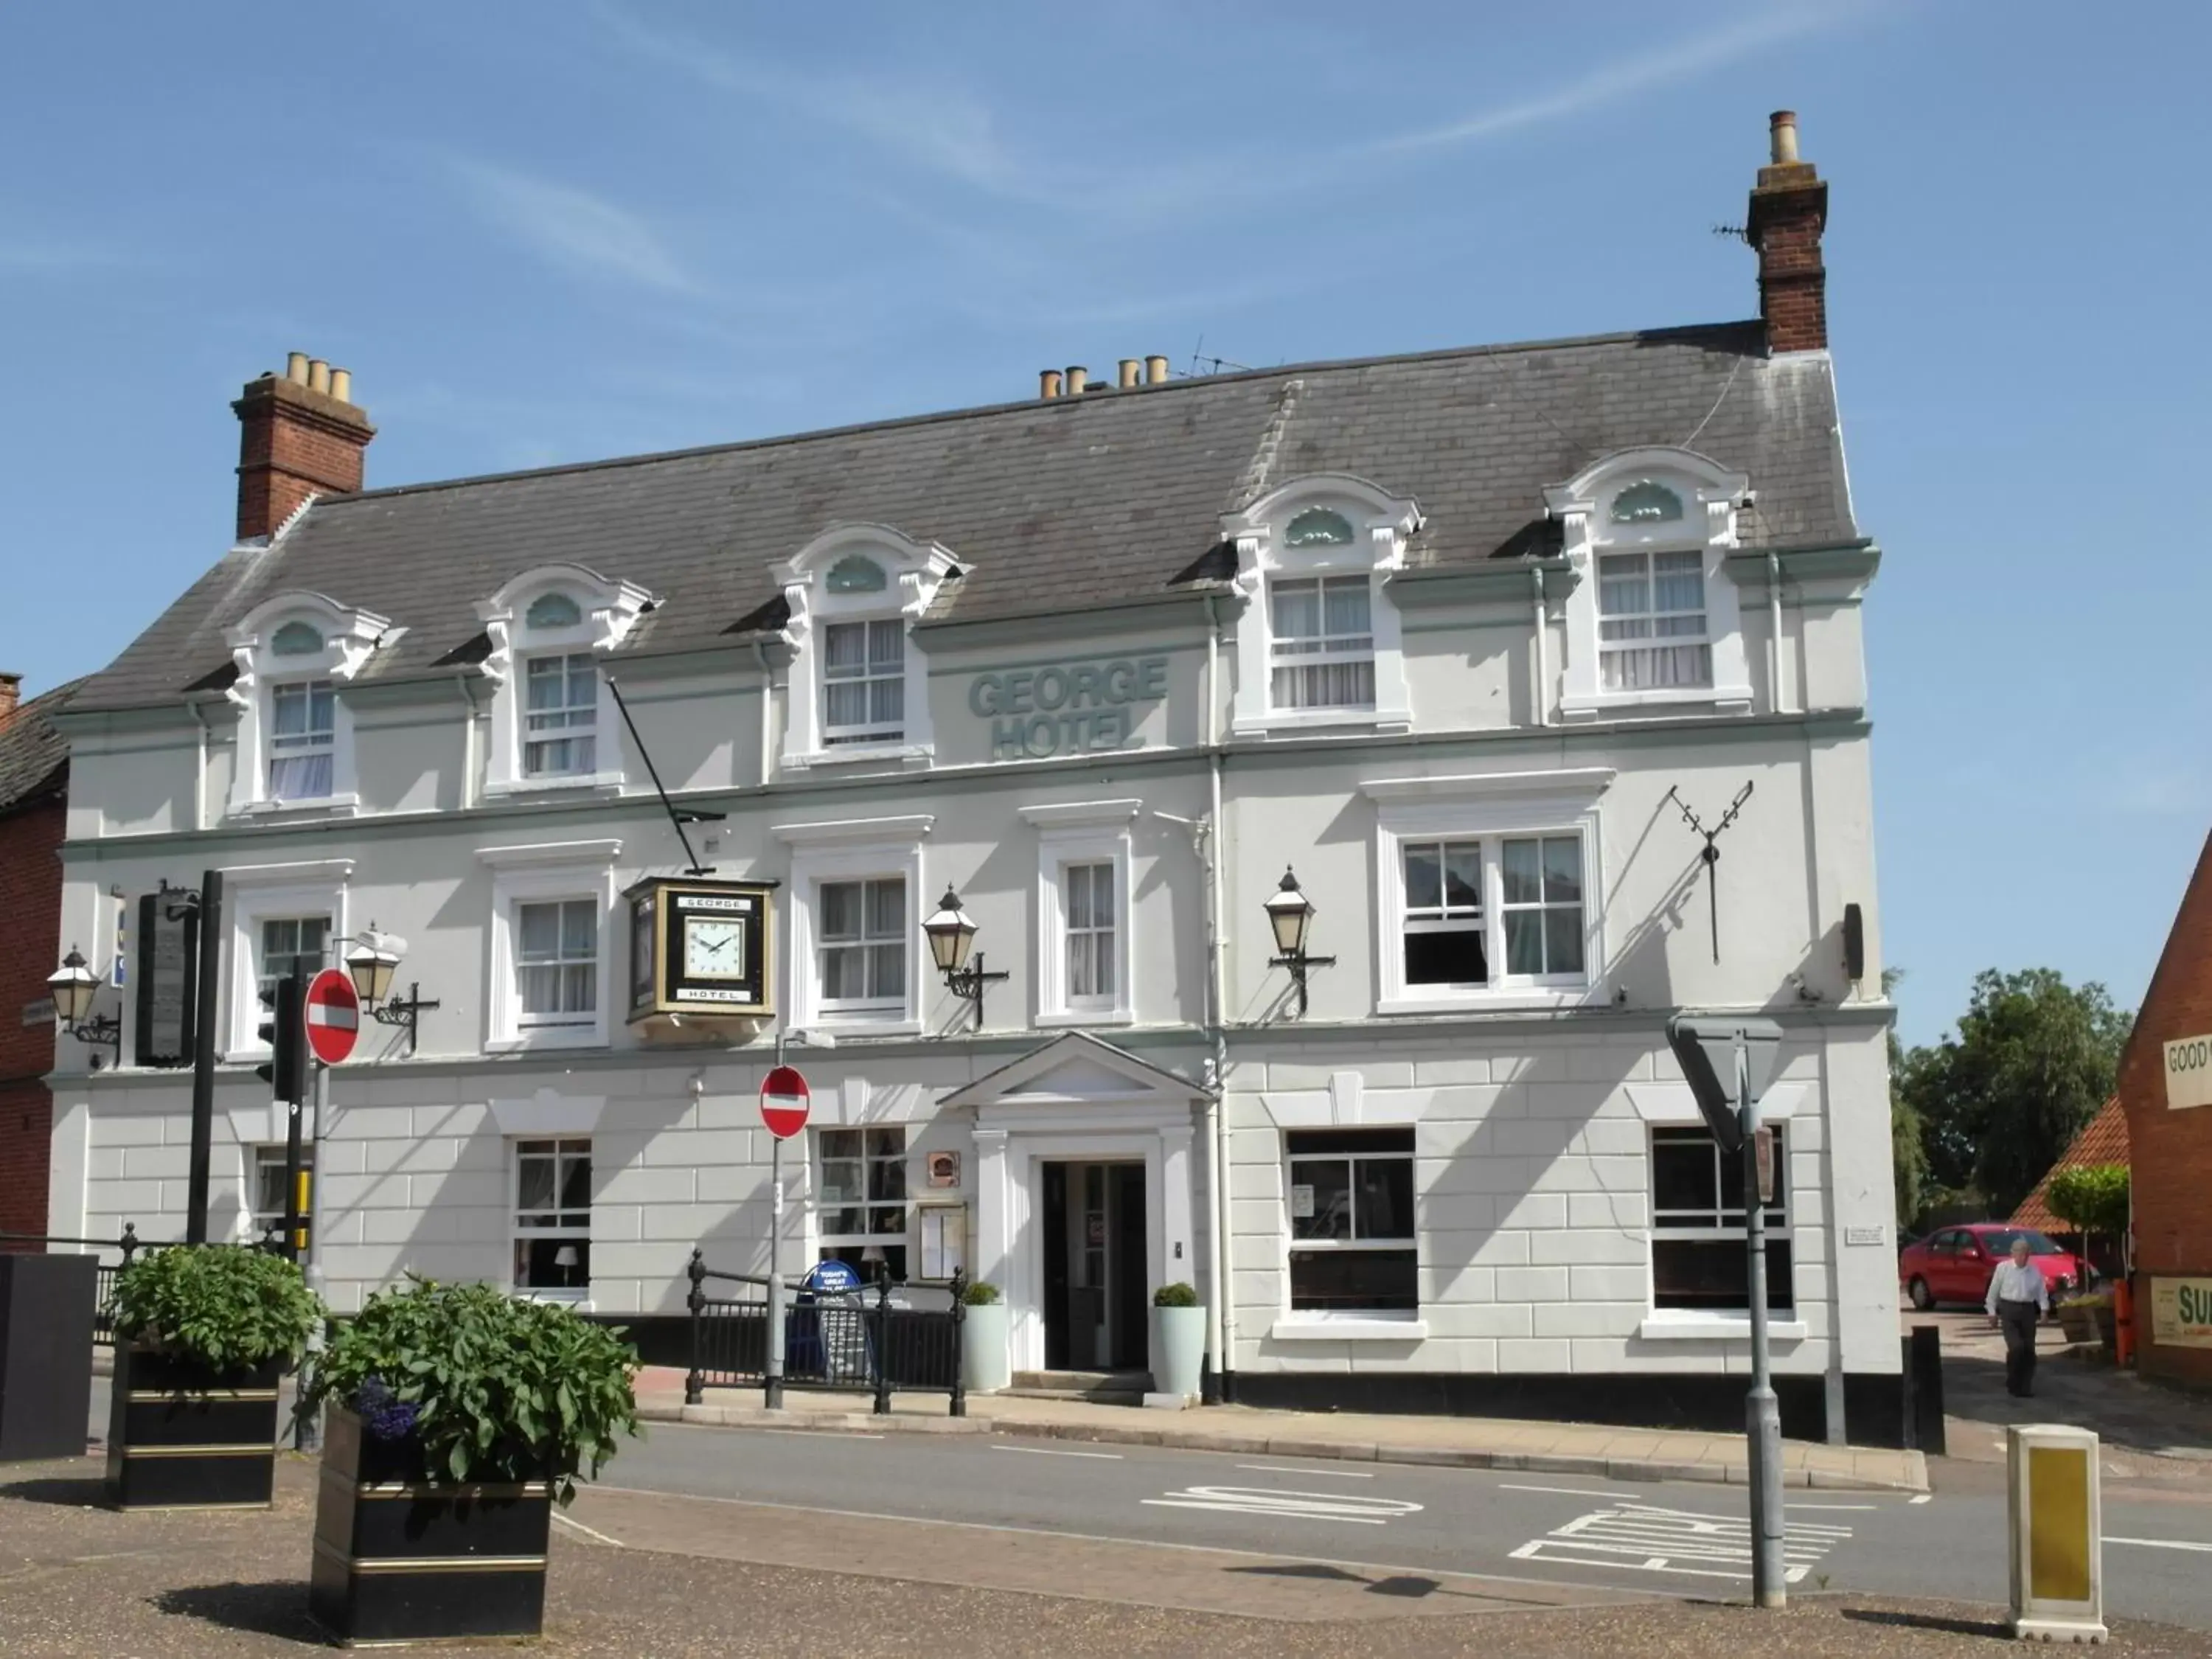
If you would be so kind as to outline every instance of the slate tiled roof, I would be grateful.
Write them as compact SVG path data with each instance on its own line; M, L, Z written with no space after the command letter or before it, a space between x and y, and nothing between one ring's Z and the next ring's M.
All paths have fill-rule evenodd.
M1853 541L1829 362L1822 353L1768 359L1759 324L1746 323L1289 368L1006 405L663 455L362 493L319 501L270 547L231 551L85 690L81 708L167 702L225 665L224 629L260 600L285 589L309 588L406 626L406 637L377 653L367 672L384 678L452 672L480 629L471 605L529 567L567 560L645 586L663 602L622 647L629 653L710 645L779 597L770 569L833 524L875 520L950 548L968 573L940 588L931 622L1055 613L1170 592L1218 541L1218 515L1297 476L1348 471L1419 502L1427 522L1408 547L1413 570L1523 556L1541 514L1541 492L1607 453L1649 444L1689 447L1751 477L1759 498L1747 532L1756 546Z
M2116 1094L2100 1108L2012 1216L2011 1224L2055 1232L2073 1231L2072 1226L2051 1211L2045 1196L2052 1177L2064 1170L2130 1162L2130 1145L2126 1116L2121 1098Z
M82 680L65 684L21 705L0 728L0 817L60 794L67 782L68 743L53 724L51 717L66 706L86 682Z

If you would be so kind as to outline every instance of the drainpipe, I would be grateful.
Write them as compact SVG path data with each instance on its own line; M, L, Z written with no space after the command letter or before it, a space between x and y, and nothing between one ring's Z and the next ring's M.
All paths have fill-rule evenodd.
M1534 628L1534 657L1536 677L1534 701L1534 724L1548 724L1546 689L1548 679L1548 654L1545 572L1538 568L1533 570L1533 611Z
M1223 760L1219 738L1218 696L1219 665L1218 631L1213 597L1206 597L1206 735L1209 763L1209 811L1203 861L1207 892L1207 1012L1212 1051L1210 1066L1212 1087L1206 1105L1210 1290L1206 1339L1216 1389L1222 1401L1233 1402L1235 1395L1233 1356L1235 1329L1228 1234L1228 1135L1224 1103L1227 1063L1222 890Z
M770 706L772 699L772 677L766 656L764 642L755 640L753 648L761 678L761 706L759 725L758 783L764 787L770 781L772 724Z
M1771 549L1766 555L1766 569L1771 620L1770 654L1771 658L1770 681L1773 713L1787 712L1782 678L1782 612L1779 560L1777 553Z
M206 828L206 786L209 756L210 728L203 702L196 698L188 702L186 705L195 721L197 728L192 828L198 830Z
M466 811L476 804L477 750L477 731L479 706L472 688L471 671L465 670L456 676L455 684L465 706L464 743L464 763L459 788L459 809Z

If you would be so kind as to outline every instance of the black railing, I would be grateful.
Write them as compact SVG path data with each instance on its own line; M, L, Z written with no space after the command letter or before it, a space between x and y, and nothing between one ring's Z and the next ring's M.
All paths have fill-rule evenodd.
M100 1261L97 1268L94 1336L94 1345L112 1345L113 1299L117 1276L141 1251L154 1249L137 1237L134 1223L125 1222L119 1238L106 1239L0 1232L0 1249L20 1244L35 1244L46 1247L67 1246L118 1251L120 1260L115 1262Z
M784 1312L784 1387L872 1392L875 1413L888 1414L895 1390L948 1392L951 1416L966 1415L960 1358L966 1278L957 1273L948 1285L892 1281L879 1272L874 1284L852 1291L823 1292L801 1288L790 1293ZM769 1320L767 1279L762 1275L723 1273L706 1267L702 1249L695 1249L687 1268L691 1364L686 1382L686 1403L702 1403L705 1387L766 1386ZM726 1293L710 1293L710 1285L736 1287Z

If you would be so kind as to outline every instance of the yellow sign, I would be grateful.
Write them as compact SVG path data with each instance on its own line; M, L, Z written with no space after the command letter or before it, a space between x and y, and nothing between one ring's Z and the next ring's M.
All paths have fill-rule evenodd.
M2212 1279L2154 1277L2151 1281L2150 1298L2152 1333L2154 1342L2160 1346L2212 1347Z
M2069 1602L2087 1601L2091 1595L2090 1501L2088 1492L2090 1449L2078 1446L2034 1446L2027 1449L2030 1502L2028 1595L2037 1601Z
M2163 1044L2165 1076L2169 1109L2176 1109L2212 1105L2212 1036L2202 1036L2166 1042Z

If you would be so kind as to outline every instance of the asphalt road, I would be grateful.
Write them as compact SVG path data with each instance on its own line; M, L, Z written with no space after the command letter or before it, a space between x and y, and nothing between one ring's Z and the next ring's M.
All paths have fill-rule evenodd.
M853 1435L654 1425L605 1472L607 1486L733 1499L791 1510L797 1526L809 1510L1267 1554L1390 1568L1723 1597L1747 1591L1746 1495L1737 1488L1225 1455L966 1436ZM1943 1491L1919 1502L1903 1495L1818 1491L1792 1494L1787 1510L1790 1565L1799 1587L2002 1603L2007 1594L2005 1498L2001 1489ZM2134 1499L2108 1482L2104 1492L2107 1613L2212 1630L2212 1504Z

